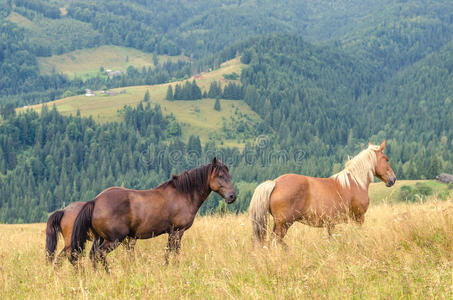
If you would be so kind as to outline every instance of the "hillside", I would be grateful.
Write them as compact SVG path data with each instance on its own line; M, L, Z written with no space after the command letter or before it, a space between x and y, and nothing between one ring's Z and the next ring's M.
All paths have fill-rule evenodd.
M111 96L95 91L96 96L90 97L83 95L70 97L46 103L50 107L55 105L58 111L65 115L75 115L78 110L81 116L92 116L95 121L103 122L119 121L123 119L121 111L125 105L136 105L144 98L145 92L149 91L150 103L160 106L165 115L173 115L181 125L183 140L187 141L190 136L195 134L199 136L203 144L209 140L217 140L227 146L237 146L241 148L250 138L255 139L252 135L245 133L245 135L237 132L237 127L241 124L245 124L253 130L261 120L243 101L221 100L221 111L214 110L214 99L206 99L190 101L169 101L164 99L169 85L174 88L178 83L183 85L184 81L171 82L173 83L148 86L137 86L115 89L110 89L117 94ZM220 82L222 87L235 80L225 80L223 75L235 73L240 74L244 66L237 58L222 64L220 68L210 72L202 73L188 79L188 81L196 80L197 84L202 90L207 92L212 82L216 81ZM17 109L18 113L30 108L40 112L42 104L38 104ZM230 132L235 133L232 137ZM124 89L124 94L120 93Z
M126 120L124 105L137 105L148 91L153 108L156 103L160 112L170 120L163 125L165 133L154 152L169 156L155 164L152 156L153 168L140 166L142 160L148 161L148 140L142 144L134 142L134 149L120 150L112 156L108 153L96 160L89 156L82 159L70 156L65 158L73 164L67 168L78 174L91 171L86 167L91 164L104 170L102 177L83 188L78 183L78 175L56 171L54 182L49 180L41 168L34 176L35 181L52 187L48 198L55 202L46 209L61 207L64 201L57 184L64 180L66 189L86 200L110 184L119 184L134 188L152 187L145 179L147 172L153 172L153 183L163 182L172 173L177 173L194 166L193 162L205 163L214 152L228 162L236 182L240 183L242 197L234 206L234 211L245 211L253 189L251 185L287 173L296 173L326 178L341 169L347 157L355 155L370 142L377 144L387 139L386 153L398 179L432 179L440 172L451 172L453 165L451 137L453 132L448 125L451 110L445 109L445 95L430 99L430 105L423 105L426 100L415 97L399 97L397 105L386 89L379 88L388 83L382 80L378 87L374 86L379 74L364 61L355 59L337 47L313 45L294 35L269 35L248 40L235 45L218 56L229 59L239 53L241 57L229 61L213 71L196 75L197 84L206 92L213 81L220 81L225 87L222 77L234 73L241 74L240 79L244 92L243 100L221 100L221 112L214 110L214 99L190 101L169 101L164 99L169 85L176 86L180 81L149 86L138 86L113 89L117 94L113 96L99 94L93 97L75 96L53 102L57 110L66 116L71 115L91 116L98 122L90 125L100 132L94 137L84 131L82 141L71 141L73 127L69 118L58 139L50 138L43 147L42 132L53 132L52 124L36 127L34 122L46 122L29 112L27 116L18 115L4 125L3 153L7 153L14 149L15 155L5 160L3 170L17 170L6 177L6 185L16 186L15 178L30 173L32 161L20 162L22 156L31 155L42 161L50 150L60 151L66 134L74 150L86 146L85 155L96 153L98 145L111 146L109 136L113 126L120 136L126 133L127 139L134 139L132 128L122 128L125 123L113 124L107 121ZM428 83L427 78L438 78L439 85L424 85L427 93L431 87L444 91L441 87L447 78L438 75L449 71L448 44L440 57L433 55L414 64L413 75L428 76L420 81ZM10 125L29 137L21 147L15 147ZM203 213L217 211L219 198L202 209ZM387 80L405 80L404 74L413 74L408 68ZM24 197L14 187L6 191L16 200ZM444 72L433 73L440 67L426 68L432 60L435 65L444 62ZM139 119L125 122L136 129L146 125ZM10 211L4 219L21 220ZM401 81L394 89L411 89ZM43 212L39 212L30 220L41 220ZM18 208L17 216L27 216ZM171 157L175 152L178 159L174 162ZM197 149L197 155L193 158L193 149ZM435 120L430 120L429 115L437 116ZM60 155L57 163L65 161ZM43 199L42 208L49 202ZM30 108L41 110L39 105ZM419 74L420 69L428 71ZM32 153L27 147L33 147Z
M395 72L411 65L437 51L453 39L453 25L451 21L451 12L453 8L453 3L448 1L422 0L414 0L410 1L387 1L379 8L362 18L353 18L355 25L352 29L348 24L339 28L349 27L342 37L337 39L345 51L355 56L364 58L374 65L378 66L382 76L386 77ZM356 3L348 3L351 8L357 9L358 1L351 1ZM368 11L363 7L361 11Z
M359 298L451 298L453 294L451 288L453 230L451 216L453 209L451 201L420 204L372 205L366 215L364 225L359 227L354 224L345 224L336 228L334 237L328 239L325 230L298 224L293 224L284 240L289 248L285 251L268 243L265 248L255 247L251 242L251 226L247 215L196 217L194 224L183 236L180 256L172 259L169 265L164 265L164 254L167 241L164 235L149 240L138 240L134 253L128 253L123 247L119 247L107 256L112 274L107 274L101 270L93 272L89 260L84 258L78 274L66 260L58 271L46 264L44 252L45 224L0 225L0 264L2 268L2 284L0 290L5 299L31 298L59 298L71 296L75 298L109 298L120 299L133 297L166 299L185 298L248 298L252 299Z
M333 47L323 47L307 43L301 37L288 35L273 35L253 39L236 46L248 60L248 66L242 73L241 80L246 91L244 101L274 128L279 144L296 151L302 149L306 155L313 159L318 158L320 164L328 160L330 167L320 166L318 175L327 176L332 175L333 165L351 153L355 153L368 142L377 143L385 139L389 140L387 152L397 173L405 179L434 178L440 169L450 173L453 168L452 143L453 137L450 94L451 66L451 43L441 48L439 52L429 56L389 78L379 79L379 71L369 67L366 61L355 59ZM303 173L312 173L312 171L302 169Z
M451 40L453 31L449 12L453 9L451 2L446 0L380 1L378 5L372 0L310 1L288 1L283 4L268 0L258 2L254 0L228 1L183 1L174 5L136 0L130 2L116 1L55 1L51 2L20 0L11 1L0 0L2 11L0 17L2 34L6 34L4 49L8 49L3 70L8 85L2 86L0 81L0 95L22 95L35 99L25 101L19 97L1 97L0 103L10 102L31 104L37 98L52 100L60 96L68 89L74 91L78 88L59 77L46 78L39 75L37 59L71 52L76 50L111 45L127 47L158 55L177 55L182 54L195 60L204 59L219 52L235 43L258 35L274 33L289 33L301 35L305 39L317 44L341 45L344 50L357 58L366 60L382 73L379 78L384 78L434 52ZM22 70L24 57L27 61L27 68ZM14 37L8 37L12 30Z
M433 180L440 173L453 173L453 0L197 0L161 1L139 0L0 0L0 299L227 299L453 299L453 185ZM148 191L184 172L212 162L214 157L226 163L238 199L228 206L222 197L213 192L198 210L192 227L184 233L180 255L164 263L168 235L139 241L133 253L120 247L107 256L112 274L92 269L88 257L83 257L77 271L65 260L61 268L45 263L46 221L51 213L75 201L89 201L111 186ZM342 170L350 159L372 144L386 143L385 153L398 181L390 188L375 177L368 190L370 204L361 227L352 222L336 225L332 237L325 230L294 223L285 238L287 250L270 241L262 245L253 244L248 208L257 184L288 173L325 178ZM121 71L113 76L105 70Z
M145 188L166 180L170 175L206 162L215 154L228 161L235 180L244 194L233 207L233 211L244 211L254 184L290 172L326 178L341 169L348 157L356 154L370 142L375 144L387 140L386 152L398 179L422 180L432 179L440 172L453 173L451 97L452 4L448 1L382 1L378 4L370 0L312 1L290 1L286 3L271 1L181 1L176 5L138 0L128 1L58 1L0 0L0 58L0 111L2 118L0 129L0 179L8 198L2 202L0 219L11 222L41 220L45 213L65 204L64 193L86 201L110 184L123 185L133 188ZM220 100L220 111L214 109L216 95L196 101L186 101L194 98L179 95L176 101L165 101L168 85L176 91L176 85L194 80L203 91L209 91L211 82L235 83L239 96ZM126 73L111 79L100 73L100 68L114 63ZM49 103L45 113L40 116L31 111L14 116L15 108L27 106L40 111L42 106L37 104ZM216 199L203 209L203 213L216 211L220 202ZM97 93L93 98L81 95L87 87ZM128 141L128 146L114 144L113 140ZM150 101L139 104L148 90ZM100 90L109 90L117 95L100 94ZM176 61L165 62L168 57L185 59ZM103 170L97 179L93 170Z
M150 53L146 53L132 48L111 45L107 46L101 46L94 48L89 48L81 50L77 50L64 54L38 58L38 65L41 74L49 75L54 72L66 74L70 78L78 77L83 79L95 76L107 76L105 71L101 73L100 68L102 67L106 70L118 70L125 73L128 67L132 66L138 69L147 68L154 68L156 63L163 64L169 61L176 62L179 60L186 60L187 58L180 56L154 55Z

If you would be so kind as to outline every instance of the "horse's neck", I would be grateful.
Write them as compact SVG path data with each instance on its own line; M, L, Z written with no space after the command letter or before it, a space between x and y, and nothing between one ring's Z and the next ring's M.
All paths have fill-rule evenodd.
M193 191L190 196L192 204L193 204L195 210L196 208L197 212L198 210L204 202L209 196L211 192L211 190L208 186L205 190L201 191Z
M366 191L364 192L368 193L369 186L371 182L369 177L367 175L366 181L364 186L359 185L357 182L354 182L355 187L361 191Z
M357 186L357 188L368 190L368 187L371 181L374 176L374 167L370 166L369 168L363 168L354 165L346 166L346 168L340 172L332 176L343 186Z
M353 192L355 190L361 192L366 192L368 195L368 192L369 186L371 182L369 177L366 178L365 185L363 186L359 184L359 182L354 179L352 174L348 173L346 174L345 174L347 178L346 180L348 181L348 185L344 186L343 186L340 184L345 191L348 190ZM335 180L339 183L340 183L338 178L335 178Z

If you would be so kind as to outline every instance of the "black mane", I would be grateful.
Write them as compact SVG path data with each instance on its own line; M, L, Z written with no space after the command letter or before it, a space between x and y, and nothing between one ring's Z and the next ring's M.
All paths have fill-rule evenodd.
M171 185L173 187L179 192L184 193L191 193L196 191L201 193L208 190L208 177L214 172L218 172L221 170L228 172L228 168L221 162L217 162L215 165L211 163L206 165L194 168L184 172L178 175L174 175L167 181L161 184L158 188L166 187Z

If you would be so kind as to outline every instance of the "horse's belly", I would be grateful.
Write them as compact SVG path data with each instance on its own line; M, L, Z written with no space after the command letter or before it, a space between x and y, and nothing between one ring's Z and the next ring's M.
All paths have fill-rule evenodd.
M339 206L339 207L334 206L329 208L323 208L323 207L308 209L301 217L299 221L304 224L316 227L322 227L327 224L331 224L342 223L347 222L349 214L348 213L348 208L344 207Z
M160 235L166 233L165 231L150 231L152 232L148 232L136 233L135 236L136 238L141 239L147 239L159 236Z
M134 236L140 239L146 239L158 236L159 235L169 232L170 228L170 224L169 222L165 220L160 220L158 219L154 221L156 222L146 222L142 223L132 232Z

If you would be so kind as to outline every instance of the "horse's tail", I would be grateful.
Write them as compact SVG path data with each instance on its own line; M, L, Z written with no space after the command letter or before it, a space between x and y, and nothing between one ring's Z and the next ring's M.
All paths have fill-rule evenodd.
M50 264L54 260L58 239L58 233L62 231L61 228L61 220L64 214L64 210L58 210L53 213L49 217L47 222L46 233L46 244L47 258Z
M88 237L88 232L91 227L91 221L95 203L94 199L84 204L77 216L74 222L74 224L71 239L71 253L70 260L73 264L76 261L79 255L83 250L85 246L86 241Z
M255 237L258 241L263 241L266 236L270 197L275 187L275 181L271 180L267 180L259 185L255 190L253 195L251 201L249 208L249 213L252 224L253 233Z

